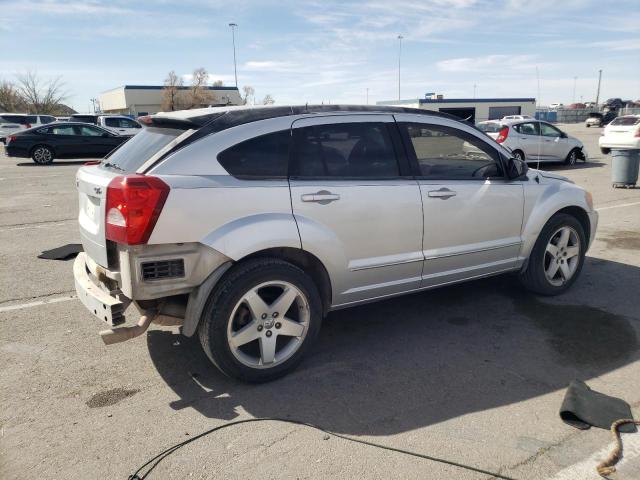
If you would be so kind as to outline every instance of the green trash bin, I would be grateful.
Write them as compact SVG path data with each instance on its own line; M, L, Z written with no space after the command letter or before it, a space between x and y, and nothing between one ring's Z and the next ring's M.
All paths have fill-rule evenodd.
M612 159L612 184L614 188L621 187L634 187L637 183L640 167L640 150L636 149L617 149L611 151Z

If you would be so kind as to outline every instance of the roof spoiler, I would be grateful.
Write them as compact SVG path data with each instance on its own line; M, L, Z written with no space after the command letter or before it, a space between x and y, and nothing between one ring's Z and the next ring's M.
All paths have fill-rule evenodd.
M181 119L151 115L137 117L137 120L144 125L150 127L169 128L182 130L199 129L202 125L201 123L197 123L192 119Z

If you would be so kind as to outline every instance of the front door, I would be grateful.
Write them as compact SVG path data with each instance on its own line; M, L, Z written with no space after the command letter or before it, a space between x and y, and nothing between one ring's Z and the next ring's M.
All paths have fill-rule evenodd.
M540 122L543 154L544 158L550 161L564 161L568 155L569 151L567 139L563 136L561 131L555 127L545 122Z
M513 269L517 264L520 249L523 212L523 185L519 182L513 182L506 179L498 151L479 135L462 125L458 127L445 120L429 119L429 123L399 123L412 160L416 166L423 203L424 217L424 233L423 250L425 258L421 287L429 287ZM399 122L403 115L397 115Z
M411 177L393 116L389 115L337 115L297 120L292 125L294 142L290 179L293 212L300 232L302 247L320 259L330 272L333 294L333 305L342 305L419 288L422 267L422 208L419 188L416 181Z

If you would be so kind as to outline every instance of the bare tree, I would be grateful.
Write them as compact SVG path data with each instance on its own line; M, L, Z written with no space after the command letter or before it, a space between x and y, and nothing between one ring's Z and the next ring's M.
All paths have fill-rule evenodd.
M189 108L199 108L212 102L212 97L207 88L209 75L203 67L194 70L192 78L192 84L189 93Z
M0 81L0 112L22 112L27 110L27 105L14 84L8 81L2 80L4 81Z
M224 84L223 80L217 80L212 83L212 86L217 87L224 86Z
M68 97L63 90L64 86L60 77L47 80L40 78L35 72L27 71L26 73L17 76L18 85L17 90L27 105L27 109L30 113L51 114L55 114L59 108L59 105Z
M263 105L271 105L275 103L275 100L271 94L266 94L262 101Z
M180 95L180 89L183 85L183 79L176 75L175 71L171 70L168 74L164 82L164 86L162 94L162 100L161 109L164 111L171 111L180 110L182 103Z
M243 99L243 104L246 105L254 104L255 89L251 86L243 86L243 90L244 94Z

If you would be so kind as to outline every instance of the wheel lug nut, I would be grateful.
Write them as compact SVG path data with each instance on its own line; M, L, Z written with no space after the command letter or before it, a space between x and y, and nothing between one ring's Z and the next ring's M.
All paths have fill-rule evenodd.
M257 329L258 331L262 331L263 330L263 326L262 325L258 325Z
M263 320L267 318L267 314L265 313L264 312L261 316L261 317Z
M272 332L269 330L267 330L266 335L267 337L271 337L272 336Z
M272 315L273 318L277 318L279 314L277 313L279 312L274 312Z
M282 328L281 327L281 323L279 322L278 322L275 324L275 328L278 329Z

